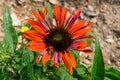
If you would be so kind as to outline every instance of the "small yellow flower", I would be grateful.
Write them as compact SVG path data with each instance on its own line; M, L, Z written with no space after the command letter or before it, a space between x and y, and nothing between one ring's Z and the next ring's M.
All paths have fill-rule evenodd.
M26 31L30 29L26 26L22 26L21 31L21 32L25 32Z

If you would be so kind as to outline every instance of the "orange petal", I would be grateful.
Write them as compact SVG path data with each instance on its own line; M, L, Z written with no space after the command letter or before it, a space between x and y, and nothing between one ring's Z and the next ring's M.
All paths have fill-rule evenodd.
M47 14L48 14L48 9L46 8L44 8L44 13Z
M28 23L36 30L42 34L46 34L45 33L46 30L37 22L33 20L29 19L27 19Z
M73 68L76 69L76 63L75 59L72 54L71 54L68 52L66 53L67 55L68 56Z
M95 23L93 22L89 22L88 21L87 26L91 26Z
M39 14L33 11L32 13L39 21L43 20L43 16L45 15L43 15L39 13Z
M53 60L51 60L51 64L54 65L55 63L55 61Z
M62 53L59 53L59 58L60 64L63 64L62 55Z
M26 31L23 33L25 38L29 39L30 40L38 41L42 42L43 40L41 35L37 32L33 30L30 30Z
M73 25L69 30L70 33L72 33L84 26L84 22L86 22L84 20L80 20L80 21Z
M36 46L36 45L41 45L41 43L39 41L30 41L30 42L28 42L28 44L29 46ZM43 44L43 43L42 44Z
M54 65L56 65L54 66L58 68L59 66L57 62L56 64L54 60L51 60L51 64Z
M43 55L42 62L43 66L45 67L46 64L50 58L50 54L48 53L47 53Z
M54 7L54 16L57 23L60 21L60 6L59 8L56 4Z
M78 49L77 50L81 51L85 50L86 47L84 46L85 47L81 46L80 46L76 48Z
M44 14L40 11L38 11L38 12L44 21L45 18Z
M55 63L55 67L59 68L57 67L59 67L58 63Z
M39 51L46 50L46 45L44 44L35 43L33 44L28 46L28 50L29 49L33 51Z
M73 74L73 70L68 57L66 54L67 53L62 53L62 58L65 65L67 69L70 73L71 74Z
M36 64L38 64L42 57L40 54L36 59Z
M67 13L67 10L66 10L62 8L60 8L61 10L61 19L60 26L63 26Z
M79 41L75 43L78 45L76 46L81 46L85 47L90 43L87 41Z
M91 28L87 27L85 28L75 32L74 34L73 32L73 36L75 37L72 38L76 38L86 34L87 33L91 31Z
M74 18L76 18L80 15L81 11L79 8L75 14L74 13Z

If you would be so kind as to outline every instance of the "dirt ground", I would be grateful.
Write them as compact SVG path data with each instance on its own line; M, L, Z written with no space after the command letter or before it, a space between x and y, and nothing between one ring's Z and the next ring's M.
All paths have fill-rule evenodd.
M5 6L6 5L8 5L10 7L12 19L13 19L13 25L16 27L22 24L23 26L26 22L26 20L24 19L30 18L34 18L32 14L31 16L31 11L35 11L43 9L47 3L48 1L53 7L56 3L57 4L67 9L71 12L71 11L76 10L79 8L83 10L83 12L79 18L86 19L87 21L91 21L91 20L95 22L95 24L91 27L95 30L96 30L99 37L105 62L108 65L110 65L119 69L120 69L120 0L107 0L106 2L102 2L105 0L0 0L0 40L1 42L4 35L2 27L2 17ZM81 62L86 65L90 65L92 60L93 60L93 54L85 55L86 54L81 54Z

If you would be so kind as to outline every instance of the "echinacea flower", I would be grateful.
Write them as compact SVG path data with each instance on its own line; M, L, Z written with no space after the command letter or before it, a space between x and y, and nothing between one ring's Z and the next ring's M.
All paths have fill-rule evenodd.
M47 62L51 59L51 64L56 66L57 67L59 66L59 62L64 64L65 65L67 69L70 73L71 74L73 73L73 69L76 69L76 63L75 59L71 53L70 53L68 49L71 49L81 51L86 53L91 52L91 50L86 48L88 46L89 42L86 38L91 38L91 36L90 35L86 35L90 32L91 32L91 28L88 26L90 26L94 23L92 22L88 22L86 25L84 20L80 20L76 22L76 21L79 16L81 12L81 11L79 8L76 12L72 12L67 18L67 15L68 11L67 10L56 5L55 7L54 5L54 10L53 12L55 23L52 22L49 15L48 16L48 11L49 10L45 9L45 12L38 11L38 13L34 12L32 12L33 14L37 19L38 20L27 19L28 23L34 28L32 30L28 30L24 32L23 33L25 37L26 38L30 40L30 42L28 42L28 48L33 51L40 51L40 55L37 57L36 62L37 64L42 58L42 62L43 66L45 66Z

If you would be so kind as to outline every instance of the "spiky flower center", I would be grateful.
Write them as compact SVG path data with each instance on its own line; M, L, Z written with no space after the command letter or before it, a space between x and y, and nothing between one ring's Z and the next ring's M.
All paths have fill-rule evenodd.
M72 42L72 38L70 33L66 30L64 28L58 27L50 30L48 36L47 34L44 40L45 44L48 46L52 46L53 47L55 51L61 52L65 50L69 47Z

